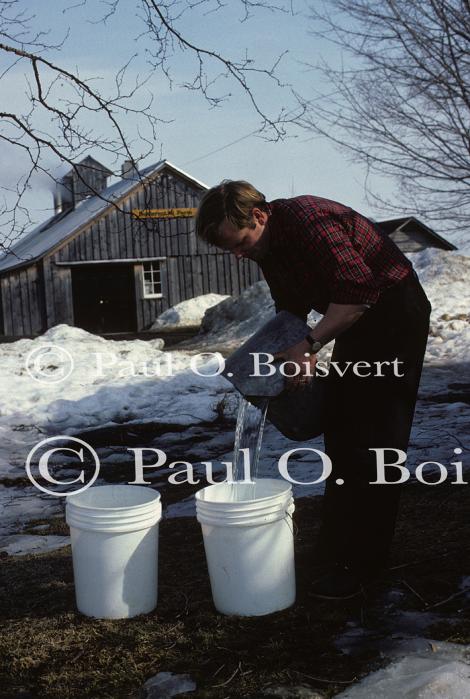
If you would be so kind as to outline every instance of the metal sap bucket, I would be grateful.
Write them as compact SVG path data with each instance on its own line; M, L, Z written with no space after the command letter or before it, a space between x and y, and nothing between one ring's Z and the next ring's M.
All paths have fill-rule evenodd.
M255 366L253 354L259 353L261 363L266 359L262 353L276 354L301 341L311 329L300 318L286 311L281 311L252 336L248 341L226 359L223 374L247 400L260 408L268 397L269 399L267 418L283 434L290 439L298 441L311 439L322 434L324 430L324 407L326 383L325 378L316 376L305 386L294 391L285 390L286 379L278 369L283 360L277 360L271 363L276 370L272 375L253 376ZM268 371L267 367L260 365L260 374Z

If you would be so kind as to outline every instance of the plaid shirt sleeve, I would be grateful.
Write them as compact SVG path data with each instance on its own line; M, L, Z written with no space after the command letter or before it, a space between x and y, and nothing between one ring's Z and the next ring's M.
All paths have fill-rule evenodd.
M330 217L317 219L315 226L306 231L308 238L307 242L315 254L320 272L330 291L330 301L339 304L373 304L378 300L380 293L376 286L374 274L364 260L359 250L354 247L351 238L340 221Z

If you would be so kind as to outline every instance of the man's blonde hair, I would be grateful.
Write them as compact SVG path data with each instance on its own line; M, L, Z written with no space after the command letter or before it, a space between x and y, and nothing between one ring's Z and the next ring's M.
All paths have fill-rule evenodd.
M254 206L266 210L266 201L265 196L249 183L244 181L223 180L220 184L207 191L201 199L196 216L196 232L199 237L209 243L216 244L222 240L219 231L219 226L225 218L239 229L246 227L255 227L252 214Z

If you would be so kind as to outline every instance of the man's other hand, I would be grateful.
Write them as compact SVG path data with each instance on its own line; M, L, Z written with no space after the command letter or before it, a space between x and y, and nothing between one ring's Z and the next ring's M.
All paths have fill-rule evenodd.
M274 354L274 359L289 363L283 367L283 372L286 376L286 390L291 391L295 391L301 389L310 382L315 374L315 367L317 360L316 354L311 354L311 349L309 344L305 339L297 344L292 346L281 352Z

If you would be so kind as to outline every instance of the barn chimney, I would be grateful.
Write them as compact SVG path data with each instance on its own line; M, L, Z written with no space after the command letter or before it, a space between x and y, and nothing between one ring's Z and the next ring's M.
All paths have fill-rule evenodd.
M127 159L122 163L121 170L121 175L122 179L138 179L139 175L138 171L135 165L131 159Z
M73 182L72 178L68 176L64 176L62 179L56 182L56 186L54 194L54 209L56 215L65 211L73 209L74 205Z
M72 209L83 200L100 193L106 189L107 185L107 179L113 174L110 170L90 156L88 156L74 166L57 184L54 199L55 210L56 214Z

